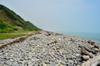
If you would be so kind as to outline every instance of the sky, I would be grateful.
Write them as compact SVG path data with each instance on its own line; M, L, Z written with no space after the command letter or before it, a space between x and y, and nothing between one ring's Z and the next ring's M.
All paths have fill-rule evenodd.
M34 24L40 28L44 29L45 30L51 31L64 33L71 32L77 32L94 33L100 33L100 28L99 30L100 26L100 0L0 0L0 4L2 4L6 6L17 13L19 15L26 20L30 21Z

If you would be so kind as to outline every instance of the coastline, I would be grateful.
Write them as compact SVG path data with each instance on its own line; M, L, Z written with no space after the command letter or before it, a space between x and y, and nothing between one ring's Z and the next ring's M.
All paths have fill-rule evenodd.
M75 32L70 32L66 33L66 32L62 34L66 35L70 36L68 35L72 36L76 36L82 38L84 40L90 40L94 41L99 44L100 44L100 36L99 38L100 34L100 33L87 33L79 32L73 33Z
M94 58L100 53L100 46L99 46L93 41L88 40L84 40L79 37L75 36L67 36L62 34L46 31L40 31L40 32L33 35L29 36L26 38L16 39L15 37L15 41L13 38L13 41L8 40L6 41L5 39L4 44L6 44L6 46L0 49L0 54L1 52L0 58L0 62L1 66L4 65L8 64L8 66L15 65L21 65L21 66L27 63L27 65L34 65L53 66L81 66L81 64L82 64L88 60ZM5 58L8 59L10 60L5 60ZM6 43L7 42L9 43ZM19 58L20 57L22 58Z

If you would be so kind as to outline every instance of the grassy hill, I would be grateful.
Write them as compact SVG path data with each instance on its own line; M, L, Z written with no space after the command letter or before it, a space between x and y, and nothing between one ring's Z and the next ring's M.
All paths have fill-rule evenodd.
M36 31L41 30L39 28L34 25L30 22L28 21L26 21L14 12L8 8L2 5L0 5L0 33L7 33L19 31Z

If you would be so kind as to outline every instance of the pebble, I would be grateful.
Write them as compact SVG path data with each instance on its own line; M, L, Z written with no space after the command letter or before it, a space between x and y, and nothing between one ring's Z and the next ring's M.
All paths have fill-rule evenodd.
M85 59L85 61L90 59L91 58L87 55L83 55L82 57L84 61Z

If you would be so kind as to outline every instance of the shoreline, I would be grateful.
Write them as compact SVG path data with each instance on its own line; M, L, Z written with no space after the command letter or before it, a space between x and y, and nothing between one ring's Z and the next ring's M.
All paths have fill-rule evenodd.
M100 44L100 38L97 38L92 36L90 37L90 36L88 36L87 35L85 36L85 34L89 34L89 33L85 33L85 34L84 33L63 33L64 35L67 35L67 36L76 36L76 37L80 37L81 39L83 39L83 40L91 40L97 43ZM93 34L96 34L96 33L93 33ZM98 32L97 34L99 34ZM90 33L91 34L91 33ZM82 35L83 34L83 35ZM99 36L99 35L98 35Z
M26 38L22 40L23 39L17 39L10 42L9 41L11 40L7 40L7 41L9 45L6 46L0 49L0 54L1 52L0 59L0 64L3 65L9 64L8 65L8 66L15 65L21 65L21 66L25 64L27 62L28 65L39 65L43 64L41 65L45 66L49 65L54 66L67 66L65 65L72 66L81 66L85 61L86 63L89 59L96 58L94 57L100 53L100 46L97 45L94 41L88 40L83 40L82 38L75 36L67 36L62 34L46 31L40 31L40 32L33 35L29 36ZM5 58L8 59L10 60L5 60ZM22 58L18 58L19 57L20 57ZM18 63L20 62L21 64ZM5 40L4 42L6 42ZM21 59L21 61L19 60ZM24 55L26 56L23 56Z

